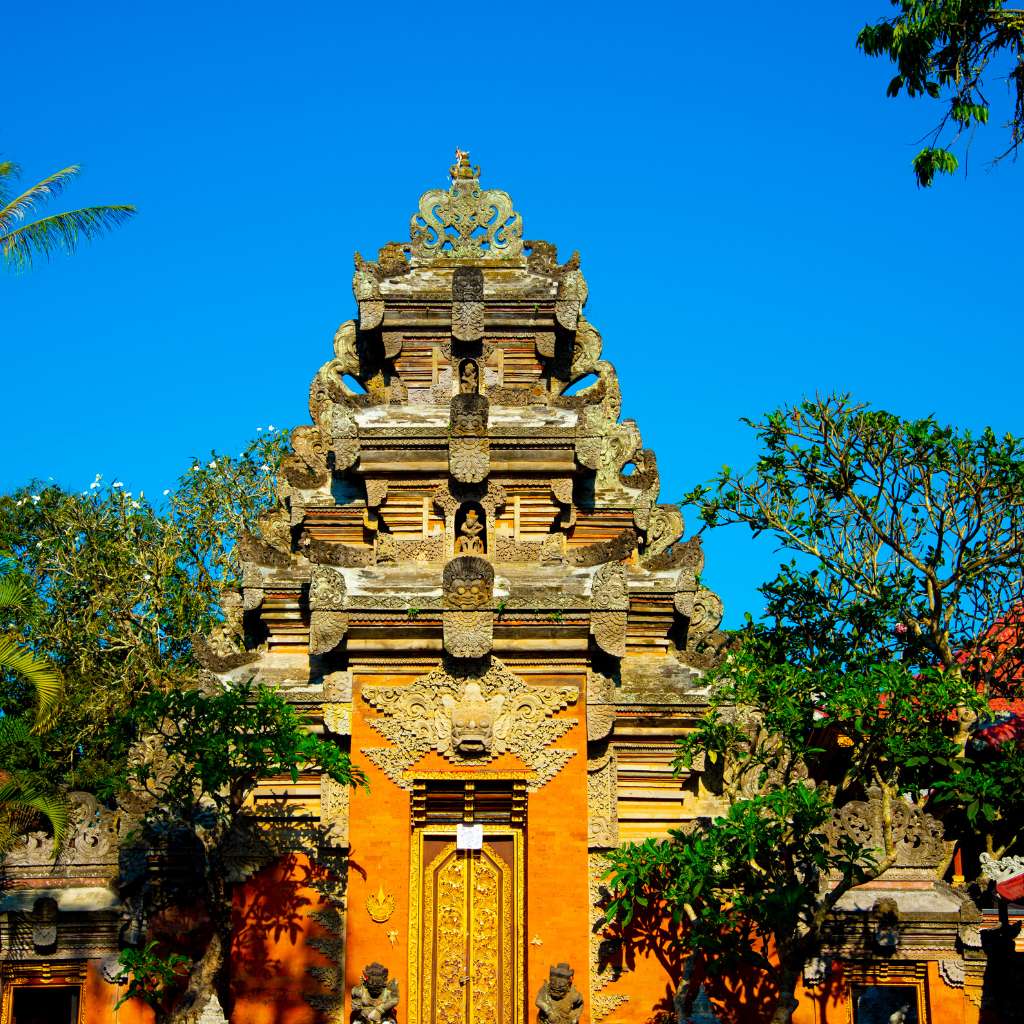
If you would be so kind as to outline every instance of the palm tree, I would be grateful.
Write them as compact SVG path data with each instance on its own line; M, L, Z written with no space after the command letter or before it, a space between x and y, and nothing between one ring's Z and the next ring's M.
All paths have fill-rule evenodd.
M35 691L36 706L31 725L22 717L0 716L0 753L17 745L38 744L38 736L52 725L63 690L61 675L50 662L23 645L15 636L0 634L0 673L16 673L26 680ZM68 805L62 794L24 772L12 773L0 770L0 856L5 852L38 814L47 819L54 834L54 852L58 851L66 835L68 826ZM9 571L0 576L0 610L22 610L31 600L31 591L17 574Z
M25 222L26 218L37 206L58 195L80 171L79 165L69 166L41 180L19 195L14 196L12 185L20 176L21 168L11 161L0 161L0 258L10 269L23 270L31 266L34 256L41 255L49 259L53 252L61 250L72 254L82 239L89 240L130 219L136 213L133 205L107 205L87 207L49 215Z

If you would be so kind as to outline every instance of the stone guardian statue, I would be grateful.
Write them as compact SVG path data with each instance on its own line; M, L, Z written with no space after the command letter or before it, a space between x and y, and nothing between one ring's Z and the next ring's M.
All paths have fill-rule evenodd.
M574 970L565 962L550 966L549 979L543 983L536 998L540 1024L578 1024L583 1008L583 1000L579 992L573 986Z
M397 979L388 980L388 968L375 962L363 968L362 983L352 988L352 1021L361 1024L382 1024L388 1022L395 1024L396 1019L395 1010L399 1000Z

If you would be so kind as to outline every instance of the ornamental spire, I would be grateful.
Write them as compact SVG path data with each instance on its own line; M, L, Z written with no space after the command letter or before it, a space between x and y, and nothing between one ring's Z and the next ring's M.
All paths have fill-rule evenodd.
M451 185L448 190L432 190L421 195L418 212L412 217L410 232L412 261L421 265L441 260L521 260L523 249L521 216L513 209L511 197L505 191L480 189L480 167L471 165L468 152L456 149L455 162L450 168Z

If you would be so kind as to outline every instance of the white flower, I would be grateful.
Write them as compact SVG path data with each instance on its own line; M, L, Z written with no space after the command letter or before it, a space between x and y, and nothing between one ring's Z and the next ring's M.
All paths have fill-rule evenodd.
M208 464L208 468L216 468L217 464L215 460L213 461L212 461Z
M37 503L40 499L40 495L32 495L31 498L33 502L33 503Z
M96 481L94 480L89 486L90 489L94 489L99 487L101 485Z
M264 463L259 467L261 471L265 472L269 472L270 471L270 467L268 464Z
M164 489L162 493L163 493L164 496L166 496L170 493L169 490L170 489Z
M268 432L273 432L275 431L275 427L273 425L269 425L267 429L268 429Z
M113 488L121 488L125 485L120 481L115 481L112 485Z
M37 542L35 546L38 549L43 547L41 540L40 542Z
M257 432L262 432L264 428L262 427L257 427Z
M130 506L134 509L138 509L141 507L139 502L137 501L132 501Z
M139 498L142 499L144 499L144 491L142 491L140 490Z

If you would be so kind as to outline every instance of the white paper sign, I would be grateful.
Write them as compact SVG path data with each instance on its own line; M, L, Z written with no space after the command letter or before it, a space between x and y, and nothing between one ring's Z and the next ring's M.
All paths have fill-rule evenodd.
M458 824L456 832L456 847L460 850L481 850L483 841L483 829L481 824L470 825Z

